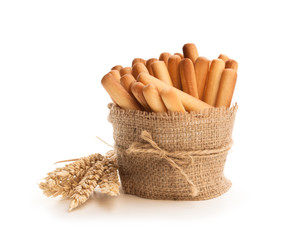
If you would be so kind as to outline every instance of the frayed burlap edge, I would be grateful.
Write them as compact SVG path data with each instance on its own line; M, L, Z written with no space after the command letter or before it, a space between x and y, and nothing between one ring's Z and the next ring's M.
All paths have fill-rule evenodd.
M160 118L162 119L168 117L177 118L181 119L185 117L192 117L190 116L199 117L209 117L219 115L217 116L231 115L236 113L238 109L238 107L237 103L235 103L229 108L224 107L212 108L207 108L200 111L183 112L172 112L160 113L150 112L138 110L131 109L127 110L121 108L113 103L109 103L107 106L109 110L114 112L114 114L119 115L135 115L139 117L146 117L150 119L155 119ZM110 118L110 114L107 121L111 122Z

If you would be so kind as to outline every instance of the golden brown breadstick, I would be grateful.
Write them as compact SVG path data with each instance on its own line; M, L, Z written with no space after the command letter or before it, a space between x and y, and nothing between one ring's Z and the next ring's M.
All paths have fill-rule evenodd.
M235 60L231 59L228 59L225 63L225 68L228 68L233 69L237 71L238 69L238 64Z
M174 90L175 89L170 87L166 87L162 89L160 94L163 101L163 102L169 111L174 112L185 112L184 105L183 107L182 103Z
M174 87L176 87L178 89L182 89L181 84L180 75L179 64L181 60L181 57L177 55L171 55L168 60L168 70Z
M164 113L162 112L167 112L167 110L164 104L158 91L158 90L154 84L148 84L144 86L143 91L144 96L148 104L152 110L152 111L157 112Z
M230 58L224 54L220 54L218 58L219 59L221 59L225 62Z
M132 68L130 67L124 67L126 68L122 68L120 71L120 75L122 76L126 74L132 74Z
M108 73L102 78L101 83L112 99L118 105L122 108L126 109L130 109L141 110L140 106L138 104L135 99L131 97L129 93L124 89L118 81L119 80L115 79L111 73Z
M174 88L175 93L176 92L184 107L187 111L200 111L204 109L211 108L213 107L204 102L191 96L192 95L187 94L182 91L178 89ZM141 82L146 85L152 83L156 86L159 92L164 88L168 86L170 86L169 85L158 79L150 75L145 73L141 73L138 77L138 81Z
M224 69L222 75L218 92L216 103L216 107L222 107L220 106L230 107L231 102L235 87L237 78L237 71L233 69Z
M126 74L122 76L120 80L120 83L124 88L131 96L132 98L136 100L136 99L131 90L131 86L135 83L137 82L135 78L134 78L132 74ZM137 101L137 103L141 109L141 110L145 110L144 109L141 104Z
M111 70L110 72L116 79L117 80L120 82L120 80L121 76L118 70Z
M181 83L183 91L196 98L199 98L198 94L196 77L195 74L194 65L191 59L187 58L185 58L181 60L179 67L180 71L180 75Z
M194 64L196 78L197 82L198 96L201 101L203 99L203 95L209 69L210 62L211 61L204 57L198 57Z
M132 74L136 79L138 75L142 72L144 72L149 73L145 65L144 64L139 62L140 63L135 63L137 64L133 65L132 70Z
M151 64L151 66L154 76L159 79L171 86L173 85L172 82L171 78L166 65L164 61L156 61Z
M223 71L225 67L225 62L221 59L214 59L211 64L206 83L203 100L207 103L212 106L215 106L216 100L220 82L221 76Z
M150 58L152 59L148 59L146 62L146 66L149 73L150 74L153 76L154 76L151 66L152 63L158 61L158 59L156 58Z
M176 55L180 56L181 59L185 58L184 57L182 53L174 53L174 55Z
M143 107L146 111L151 112L151 109L148 104L143 94L143 90L144 84L143 84L140 82L134 82L136 83L132 83L131 87L131 91L134 96L136 99ZM150 76L150 75L146 73L146 74Z
M117 65L115 66L110 70L116 70L120 71L123 67L121 65Z
M131 93L131 85L133 82L137 82L136 81L132 74L126 74L122 76L120 80L120 84L130 93Z
M168 59L171 54L167 52L164 52L160 54L159 59L160 61L164 61L167 67L168 65Z
M145 66L146 62L144 59L140 58L136 58L134 59L133 59L132 63L132 67L137 63L143 63Z
M197 48L195 44L191 43L188 43L183 46L183 50L184 58L188 58L191 59L193 63L194 63L199 56Z

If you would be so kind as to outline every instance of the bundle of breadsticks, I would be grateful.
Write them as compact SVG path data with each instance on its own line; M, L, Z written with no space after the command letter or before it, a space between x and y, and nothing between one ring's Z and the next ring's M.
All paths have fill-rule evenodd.
M165 52L159 56L159 59L155 58L148 59L147 61L141 58L135 58L132 62L132 67L123 67L119 65L113 67L110 72L103 77L101 83L108 93L114 103L124 109L131 109L162 113L170 111L173 112L200 111L207 108L218 107L230 107L231 102L237 78L237 73L238 63L221 53L218 58L211 61L204 57L200 57L194 43L188 43L183 46L183 54L179 53L172 54Z

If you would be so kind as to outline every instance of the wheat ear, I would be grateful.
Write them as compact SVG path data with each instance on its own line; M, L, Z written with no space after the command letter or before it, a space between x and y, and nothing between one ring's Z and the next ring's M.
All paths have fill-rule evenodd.
M71 198L72 200L70 204L69 211L70 211L87 201L94 190L98 184L99 179L100 180L103 175L103 165L102 161L97 161L88 171L84 177L74 189L74 193Z
M60 195L65 198L66 197L71 197L74 193L74 189L82 179L89 169L98 161L104 157L100 153L94 154L82 158L55 170L49 173L47 177L45 178L45 182L40 182L39 186L43 191L46 196L51 197L49 196L55 197Z
M111 196L117 196L120 194L119 191L120 183L118 173L118 167L115 154L113 151L109 151L106 155L103 160L104 175L103 176L100 180L98 184L99 184L100 191L107 194Z

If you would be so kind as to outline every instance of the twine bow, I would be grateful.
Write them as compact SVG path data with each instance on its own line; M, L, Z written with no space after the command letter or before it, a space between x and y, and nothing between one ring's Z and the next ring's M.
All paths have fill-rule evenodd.
M208 150L186 151L179 151L169 152L160 148L157 144L152 138L151 134L145 130L141 132L141 138L147 143L133 142L130 146L126 151L127 154L147 154L156 155L161 158L166 160L173 168L177 169L187 182L190 186L191 194L194 197L199 195L199 191L195 184L191 180L188 175L184 172L181 166L185 165L189 165L194 163L194 157L216 156L224 153L228 151L232 145L232 142L224 147L217 149Z

